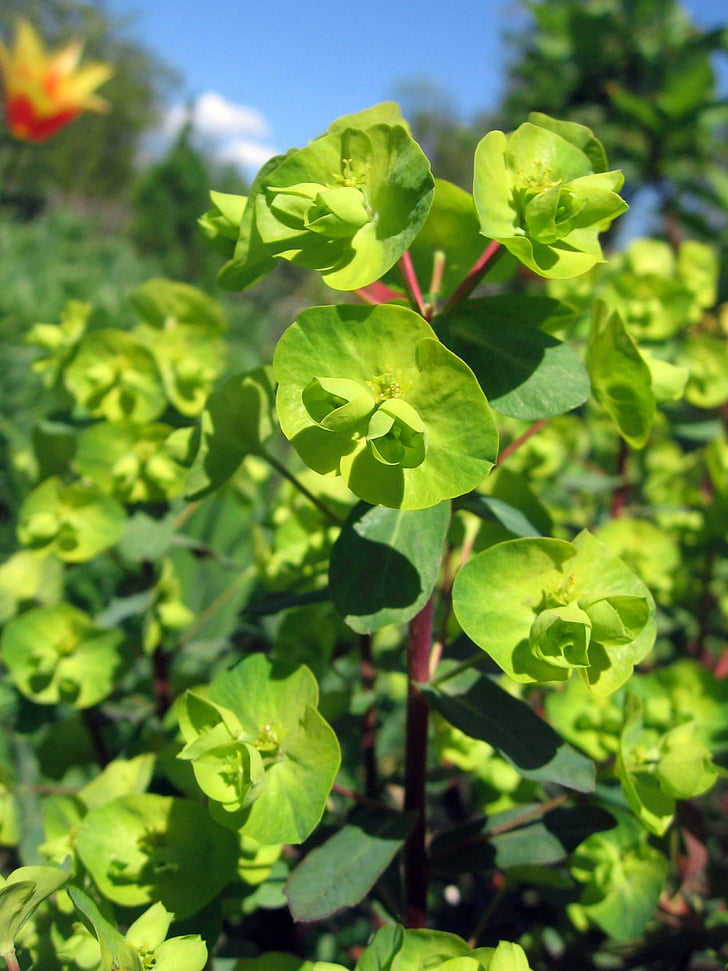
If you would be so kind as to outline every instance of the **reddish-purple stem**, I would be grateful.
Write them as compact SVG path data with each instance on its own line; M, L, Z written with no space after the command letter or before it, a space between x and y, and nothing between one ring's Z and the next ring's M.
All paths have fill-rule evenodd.
M377 711L376 704L372 703L364 713L362 721L362 749L366 796L371 799L376 798L379 792L379 783L376 753L376 741ZM376 670L373 659L371 644L371 635L362 635L361 642L361 684L364 692L373 694L376 680Z
M405 251L398 263L398 267L402 276L404 284L410 300L419 313L427 319L427 313L418 279L415 272L409 252Z
M446 302L442 309L443 314L449 312L463 300L468 297L480 282L488 270L503 251L502 245L493 239L489 244L456 290Z
M498 457L497 464L500 465L523 444L531 437L547 424L548 419L541 419L533 424L530 428L501 451Z
M428 717L428 703L417 684L430 681L430 658L433 635L433 598L431 597L420 613L410 622L408 642L408 696L407 700L404 810L416 812L415 823L404 847L404 873L407 927L421 928L426 926L429 873L429 862L426 849L426 781Z
M629 485L627 481L627 467L629 454L629 450L627 444L624 439L620 439L616 473L620 477L621 481L620 485L615 489L612 496L611 511L611 518L615 519L619 517L622 513L628 497L629 489Z

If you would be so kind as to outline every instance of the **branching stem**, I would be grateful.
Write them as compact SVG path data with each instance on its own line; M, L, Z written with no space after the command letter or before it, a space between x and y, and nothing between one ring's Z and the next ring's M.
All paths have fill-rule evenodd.
M292 484L303 495L321 512L329 519L339 526L343 525L343 520L315 495L292 473L274 456L266 451L262 449L257 454L268 462L275 470L280 475Z
M429 319L420 287L409 252L405 251L397 264L403 279L406 291L411 302L416 309L425 319Z
M469 296L481 281L487 272L503 252L502 245L493 239L486 248L481 256L469 271L459 286L442 308L442 313L448 313Z

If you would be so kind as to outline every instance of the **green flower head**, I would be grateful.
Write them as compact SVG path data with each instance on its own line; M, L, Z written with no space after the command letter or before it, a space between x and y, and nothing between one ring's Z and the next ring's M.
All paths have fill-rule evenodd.
M342 475L349 489L369 503L404 509L422 509L475 488L492 468L497 453L497 432L485 397L469 367L440 343L431 327L415 312L396 306L358 307L317 307L302 313L281 338L273 362L278 385L277 406L282 429L308 467L322 474Z
M277 257L320 272L329 286L342 290L359 289L379 279L397 262L422 227L433 199L434 183L427 159L393 105L381 105L334 123L327 132L306 147L268 161L255 180L249 196L235 207L229 198L215 198L216 208L204 217L203 228L214 243L229 246L230 220L239 216L239 232L231 260L221 271L220 283L233 289L248 286L270 269Z
M589 533L583 530L571 543L549 538L524 538L497 543L470 559L457 575L453 590L453 609L463 629L514 680L523 683L565 681L576 670L590 691L601 698L610 694L627 680L636 664L650 649L655 637L654 604L647 588L629 568Z
M479 142L475 159L474 199L482 233L499 242L531 270L547 278L567 278L585 273L603 258L597 234L628 207L617 193L624 181L620 171L607 172L602 147L587 128L573 123L560 122L534 113L529 120L508 136L500 131L491 131Z

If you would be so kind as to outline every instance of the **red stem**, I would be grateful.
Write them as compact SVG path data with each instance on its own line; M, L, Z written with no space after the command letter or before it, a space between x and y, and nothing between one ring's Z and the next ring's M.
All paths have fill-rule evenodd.
M410 622L408 644L408 695L407 702L404 810L416 812L415 823L404 847L404 873L407 927L421 928L426 926L427 912L427 895L430 870L426 847L426 771L427 761L428 703L416 683L426 683L430 678L430 658L433 634L433 599L431 596L421 612Z
M415 272L409 252L405 251L398 263L398 267L400 271L410 300L419 313L427 320L427 313L418 279Z
M442 313L448 313L463 300L468 297L480 282L488 270L503 251L503 245L494 240L488 244L483 253L470 270L459 286L442 308Z
M547 424L549 419L541 419L533 424L530 428L501 451L498 457L497 464L500 465L523 444L532 436Z
M375 799L379 792L378 767L376 757L376 741L377 711L376 704L372 703L364 713L362 721L362 746L366 796L371 799ZM371 644L371 635L363 635L361 639L361 679L362 689L368 693L374 691L376 676L376 670L373 660Z

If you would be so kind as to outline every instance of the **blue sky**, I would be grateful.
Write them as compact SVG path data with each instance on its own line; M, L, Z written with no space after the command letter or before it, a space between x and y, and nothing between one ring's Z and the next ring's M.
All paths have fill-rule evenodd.
M128 35L148 46L182 75L182 85L170 107L169 126L180 119L185 103L197 98L195 122L210 146L252 174L270 154L304 144L323 131L334 118L386 99L398 99L401 83L427 78L447 95L463 121L496 104L503 89L507 59L503 35L523 23L522 9L516 0L318 0L207 0L105 0L105 6L119 16L129 16ZM683 0L683 5L700 26L711 27L728 21L724 0Z

